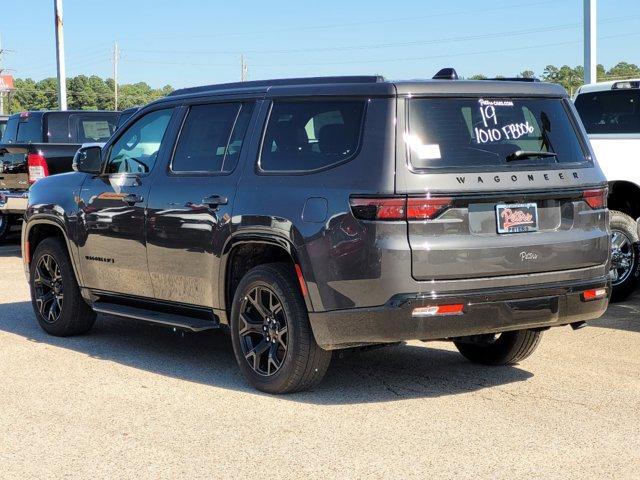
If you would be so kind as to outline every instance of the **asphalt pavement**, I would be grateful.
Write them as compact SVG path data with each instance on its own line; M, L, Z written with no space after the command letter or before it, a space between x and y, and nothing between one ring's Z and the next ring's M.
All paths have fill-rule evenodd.
M472 365L463 359L450 344L413 342L335 359L323 383L314 391L278 397L260 393L247 386L236 367L228 337L220 331L181 335L160 327L100 315L92 333L71 339L46 336L34 319L16 237L0 248L0 479L219 478L350 478L640 479L640 293L625 303L613 305L603 318L576 332L564 327L546 332L536 353L518 366L493 368Z

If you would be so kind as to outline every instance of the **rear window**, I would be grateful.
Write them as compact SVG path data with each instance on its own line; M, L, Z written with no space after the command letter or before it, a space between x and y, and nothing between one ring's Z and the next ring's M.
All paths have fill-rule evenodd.
M365 102L357 100L333 101L274 101L264 138L260 160L261 171L272 172L301 172L317 170L347 161L355 155L359 144L365 107Z
M568 113L560 99L514 98L418 98L409 100L409 131L405 136L412 166L417 169L445 168L460 169L495 167L515 167L585 162L586 158Z
M640 90L634 90L616 90L579 94L575 101L575 106L579 113L586 130L591 134L640 134Z
M42 115L31 115L26 118L21 118L18 124L16 140L17 143L39 143L43 142L42 123Z

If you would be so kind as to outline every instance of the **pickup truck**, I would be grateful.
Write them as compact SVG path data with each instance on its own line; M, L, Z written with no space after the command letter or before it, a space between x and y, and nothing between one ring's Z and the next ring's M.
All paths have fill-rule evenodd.
M611 271L613 300L622 300L636 288L640 274L640 251L637 220L640 215L640 169L638 165L640 158L640 79L629 79L591 84L580 87L574 98L574 103L587 132L598 162L607 179L609 187L608 201L612 239Z
M120 112L110 111L29 111L9 116L0 145L0 241L4 239L13 224L20 219L26 210L29 186L38 180L47 176L71 171L73 157L80 146L85 143L105 143L115 130L120 116Z

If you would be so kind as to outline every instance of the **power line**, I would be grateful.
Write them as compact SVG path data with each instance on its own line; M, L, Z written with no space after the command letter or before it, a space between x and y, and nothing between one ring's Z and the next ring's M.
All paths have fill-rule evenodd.
M327 47L318 47L298 49L254 50L243 50L243 53L256 54L290 54L316 52L349 51L354 50L367 50L374 49L443 44L474 40L519 36L577 28L581 28L581 23L570 23L549 26L487 33L434 39L392 43L383 43L349 46ZM181 55L185 54L208 55L236 55L238 51L218 50L205 51L201 50L160 50L138 49L126 49L127 52L140 53L156 53ZM605 18L600 23L611 23L639 19L640 15Z

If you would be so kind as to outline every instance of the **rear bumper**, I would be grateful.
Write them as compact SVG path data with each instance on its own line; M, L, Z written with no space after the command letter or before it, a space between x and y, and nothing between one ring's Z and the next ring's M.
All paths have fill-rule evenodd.
M539 285L532 287L518 287L480 292L466 293L461 292L434 296L419 294L400 294L393 297L384 306L369 308L359 308L321 312L311 312L309 316L315 339L322 348L329 350L362 345L393 342L417 339L432 340L524 329L558 326L595 319L601 316L607 308L610 291L610 282L607 276L585 282ZM444 304L464 304L464 313L455 315L425 316L412 316L414 308ZM584 302L581 295L583 291L596 288L607 288L606 298Z
M28 201L28 192L22 191L0 190L0 213L5 214L17 214L21 215L26 212Z

